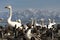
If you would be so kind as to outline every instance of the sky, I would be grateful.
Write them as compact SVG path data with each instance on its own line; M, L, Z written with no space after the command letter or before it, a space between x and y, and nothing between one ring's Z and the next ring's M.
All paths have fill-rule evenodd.
M57 9L58 8L59 10L60 6L60 0L0 0L0 11L5 11L5 8L4 8L6 5L10 5L14 8L13 9L17 10L16 9L18 10L20 9L31 8L38 8L43 9L50 8Z

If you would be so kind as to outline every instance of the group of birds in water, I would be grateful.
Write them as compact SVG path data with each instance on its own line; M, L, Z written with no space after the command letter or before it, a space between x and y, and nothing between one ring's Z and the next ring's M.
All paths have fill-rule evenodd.
M12 16L12 7L9 5L4 8L10 9L9 10L10 15L7 21L10 26L15 27L16 24L16 28L20 27L22 30L21 24L22 26L21 20L20 19L16 21L13 21L11 20ZM48 28L52 28L52 25L56 24L54 19L52 23L50 18L49 20L48 18L49 21ZM44 25L44 19L41 19L41 25L37 23L36 22L37 27L38 25L43 27L47 27L48 26Z
M9 10L9 14L10 14L9 17L7 20L8 23L11 27L15 27L16 26L16 30L17 28L20 28L20 30L23 30L23 28L24 28L25 31L27 31L26 33L26 36L28 37L28 39L31 39L32 36L34 36L32 35L31 30L33 30L35 27L39 26L41 28L44 27L44 28L48 28L48 29L53 28L52 26L56 24L55 20L52 21L51 19L48 19L49 22L48 25L46 25L44 24L44 19L43 18L41 19L41 24L38 23L34 19L31 19L32 20L31 25L30 25L31 27L28 26L27 24L22 24L20 19L16 21L13 21L11 19L12 18L12 6L9 5L7 6L5 8L7 8ZM24 25L22 26L22 25ZM23 27L23 26L25 26ZM28 30L28 31L27 30Z

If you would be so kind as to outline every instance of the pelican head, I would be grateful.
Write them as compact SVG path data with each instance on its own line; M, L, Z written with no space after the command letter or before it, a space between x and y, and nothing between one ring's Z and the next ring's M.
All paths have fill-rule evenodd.
M10 9L13 8L9 5L4 8L6 8Z
M47 19L50 21L51 21L51 19Z
M51 19L48 19L49 23L51 23Z
M42 21L44 21L43 17L41 20Z
M43 25L44 21L44 20L45 19L41 18L41 22Z
M19 19L15 21L17 21L17 22L21 23L21 20Z

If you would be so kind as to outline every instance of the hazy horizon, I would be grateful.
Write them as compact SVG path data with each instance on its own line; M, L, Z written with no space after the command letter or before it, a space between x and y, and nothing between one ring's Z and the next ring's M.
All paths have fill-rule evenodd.
M0 11L6 11L6 9L4 7L7 5L11 5L13 8L13 10L17 10L29 8L33 8L44 9L59 9L60 11L60 0L0 0Z

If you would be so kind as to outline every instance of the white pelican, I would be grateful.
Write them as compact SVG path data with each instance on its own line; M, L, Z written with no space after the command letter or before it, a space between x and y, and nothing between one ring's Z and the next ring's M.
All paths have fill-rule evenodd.
M26 34L27 38L30 39L31 39L32 35L31 30L33 29L29 29Z
M25 24L23 25L25 29L25 32L28 28L29 27Z
M53 28L52 26L56 24L54 21L54 19L52 23L51 19L47 19L49 20L48 29Z
M20 26L23 24L21 24L21 20L19 20L20 22L16 22L11 20L12 16L12 7L9 5L4 8L10 9L9 10L10 15L7 21L10 26L15 27L16 24L16 28L20 27L21 29L24 28Z
M55 24L56 24L55 20L53 19L52 23Z
M33 35L31 32L33 29L35 25L36 27L35 22L31 17L31 28L28 29L26 33L26 37L30 40L32 40L30 39L34 36Z
M47 28L47 27L44 23L44 19L42 17L41 19L41 27L43 27Z
M35 26L39 26L41 25L37 23L35 19L31 19L31 28L28 29L26 35L29 40L31 40L31 39L33 36L35 40L35 36L32 32L32 31L36 31L37 29L36 30L37 27Z
M37 24L37 20L32 18L31 19L31 23L32 21L31 25L40 26L42 25L38 23Z

